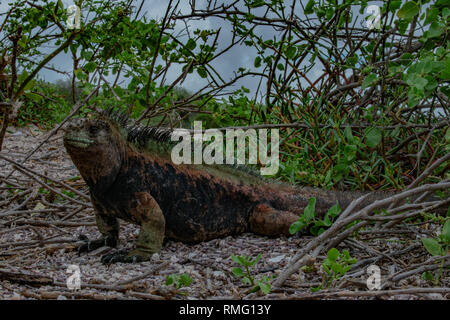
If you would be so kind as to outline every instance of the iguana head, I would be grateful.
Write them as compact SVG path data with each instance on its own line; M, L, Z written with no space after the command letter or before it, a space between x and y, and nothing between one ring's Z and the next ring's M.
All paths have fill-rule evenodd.
M89 185L96 184L100 182L104 187L113 182L120 168L122 161L122 141L118 130L108 119L99 118L95 119L75 119L70 121L66 128L64 139L64 145L71 158L83 177Z

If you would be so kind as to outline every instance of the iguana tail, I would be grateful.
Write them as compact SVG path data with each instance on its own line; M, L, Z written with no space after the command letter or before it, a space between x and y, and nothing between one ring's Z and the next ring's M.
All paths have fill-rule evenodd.
M302 214L309 198L316 197L316 217L322 219L330 208L338 202L342 212L355 200L364 195L367 196L352 210L355 212L369 205L375 201L387 198L396 194L396 192L382 191L368 192L348 191L342 192L317 189L303 188L305 192L301 194L301 199L287 210L279 210L266 203L257 205L251 213L249 221L249 228L251 232L262 235L271 236L283 235L290 236L289 228L299 217L299 213ZM437 200L437 196L431 195L424 201L433 201ZM436 208L436 212L445 214L446 208ZM409 200L413 201L418 198L416 196Z

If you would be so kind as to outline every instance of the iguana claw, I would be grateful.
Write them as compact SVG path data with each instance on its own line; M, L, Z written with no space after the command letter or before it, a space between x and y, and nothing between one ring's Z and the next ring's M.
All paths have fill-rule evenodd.
M129 252L125 250L120 250L122 251L118 251L111 253L106 254L102 256L101 261L104 264L110 264L119 262L128 263L138 263L146 260L145 258L139 255L133 255L129 253Z
M114 241L110 241L110 238L108 237L101 238L93 240L89 240L86 236L81 234L80 236L79 234L79 240L84 241L84 243L78 247L78 255L79 255L84 252L88 253L97 249L104 246L109 246L114 247L116 242Z

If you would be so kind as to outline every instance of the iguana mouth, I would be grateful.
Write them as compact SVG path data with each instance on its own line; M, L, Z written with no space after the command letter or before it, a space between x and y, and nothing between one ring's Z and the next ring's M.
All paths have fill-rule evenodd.
M69 137L65 137L64 140L65 143L78 148L86 148L92 144L93 142L94 141L89 139L83 138Z

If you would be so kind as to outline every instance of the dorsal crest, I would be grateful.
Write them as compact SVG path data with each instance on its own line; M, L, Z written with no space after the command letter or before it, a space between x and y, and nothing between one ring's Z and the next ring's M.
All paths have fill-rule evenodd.
M124 112L113 107L111 107L101 112L101 115L112 121L118 125L120 129L124 132L127 141L141 147L146 145L150 140L160 143L165 143L172 144L171 138L172 132L170 129L151 126L142 125L138 123L133 119L130 119L128 115Z
M142 151L158 150L159 152L163 151L170 154L170 150L178 141L171 141L171 136L177 129L172 130L168 128L163 128L138 124L134 119L130 119L126 113L113 107L111 107L101 112L102 116L111 121L117 125L127 141L135 146ZM274 180L263 177L256 171L252 168L246 165L236 164L224 164L220 165L203 165L206 167L214 167L221 171L227 171L232 170L235 174L253 177L263 181Z

